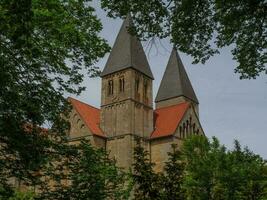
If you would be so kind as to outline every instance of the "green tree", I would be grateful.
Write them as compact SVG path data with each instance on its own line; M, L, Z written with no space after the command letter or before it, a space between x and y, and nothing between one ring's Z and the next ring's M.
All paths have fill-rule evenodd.
M113 17L124 16L128 13L132 14L136 27L136 33L143 39L148 39L152 37L159 37L161 38L170 37L175 46L181 51L191 55L194 59L194 63L200 62L204 63L208 59L215 54L219 53L219 49L226 47L230 47L233 55L233 59L237 60L238 65L234 70L240 74L240 78L255 78L263 72L267 72L266 66L267 54L267 2L264 0L246 0L242 1L230 0L152 0L148 2L141 0L128 0L127 2L123 0L102 0L102 7L107 11L109 16Z
M34 200L34 196L35 196L33 192L28 191L24 192L16 191L12 197L8 198L8 200Z
M199 200L267 200L267 183L266 162L260 156L256 155L247 148L242 148L237 140L233 150L227 150L225 146L221 145L218 139L214 137L211 141L207 138L203 136L194 136L185 140L180 151L176 145L172 145L172 151L168 153L169 158L165 165L162 173L156 173L152 170L154 165L150 160L148 152L144 148L138 139L134 154L135 162L133 166L134 194L135 199L146 199Z
M67 199L109 199L127 199L129 195L129 185L127 181L127 174L117 168L114 160L110 160L106 152L102 149L96 149L91 146L89 141L84 140L78 145L67 146L61 151L60 162L57 156L55 158L46 169L44 174L46 178L51 184L46 184L45 188L41 188L41 194L39 198L48 200Z
M223 183L223 187L225 187L227 192L227 199L244 199L248 200L263 199L267 199L266 188L267 190L267 179L265 170L266 162L262 160L260 156L256 155L247 148L242 149L238 141L235 141L235 146L232 152L228 152L228 157L226 161L227 166L224 170L224 178L228 180L226 183Z
M185 191L183 187L183 185L185 177L185 172L184 174L185 168L185 163L182 157L182 153L181 152L177 147L178 146L173 144L172 147L172 151L168 153L169 160L165 163L164 171L162 176L161 183L160 185L164 188L163 190L161 199L172 200L184 200L186 196L185 195Z
M149 153L145 150L141 143L141 139L136 139L136 146L134 149L134 155L133 174L134 194L134 198L138 200L150 200L161 199L161 188L159 184L160 182L160 178L159 174L155 173L153 170L154 163L151 162L149 157Z
M94 76L98 74L98 69L95 64L109 49L106 41L99 36L102 26L91 5L91 0L9 0L0 0L0 7L0 128L0 174L2 187L6 192L8 185L7 180L11 177L17 177L30 184L32 177L30 172L35 170L46 161L46 153L52 144L48 134L64 135L67 126L64 122L62 115L67 114L68 106L63 94L79 94L84 88L80 86L86 70L89 76ZM52 127L51 131L40 129L44 125Z
M183 153L186 164L185 171L186 174L184 184L186 191L187 199L202 200L264 200L267 198L266 189L266 184L267 180L266 173L266 162L259 156L253 153L246 148L242 149L239 143L235 140L235 146L233 150L226 151L226 148L219 143L218 139L214 138L211 142L205 137L201 136L195 136L185 141L183 148Z
M206 137L193 137L193 138L186 140L184 144L182 149L186 164L186 176L184 186L185 184L186 194L189 199L194 199L199 200L204 199L208 200L212 198L212 193L211 195L212 187L212 183L213 167L209 165L213 163L208 156L210 149L210 145Z

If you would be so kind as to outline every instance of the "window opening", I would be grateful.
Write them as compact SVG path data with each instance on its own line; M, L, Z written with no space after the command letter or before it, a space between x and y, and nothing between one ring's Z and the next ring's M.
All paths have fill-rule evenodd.
M108 83L108 95L112 95L113 93L113 80L109 80Z

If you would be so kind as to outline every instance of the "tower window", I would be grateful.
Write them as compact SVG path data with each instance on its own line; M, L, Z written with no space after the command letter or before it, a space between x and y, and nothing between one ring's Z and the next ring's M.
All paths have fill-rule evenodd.
M140 83L139 77L136 77L135 84L135 88L136 92L139 92L139 81Z
M112 95L113 93L113 80L109 80L108 83L108 95Z
M147 98L148 88L148 84L147 80L144 80L144 97Z
M121 77L119 80L119 90L120 92L124 92L124 90L125 82L124 77Z
M148 102L148 80L146 79L144 79L143 88L143 100L145 104L148 104L149 100Z

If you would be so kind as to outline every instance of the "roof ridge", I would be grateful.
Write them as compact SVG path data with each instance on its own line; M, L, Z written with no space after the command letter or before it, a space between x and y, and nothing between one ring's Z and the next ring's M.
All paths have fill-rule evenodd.
M77 99L72 97L69 97L67 98L72 99L79 102L84 104L90 107L95 109L100 110L100 108L98 108L89 104Z
M154 110L154 111L168 108L175 107L179 105L186 104L191 105L191 103L189 102L182 102L178 104L177 104L164 107L159 108Z
M154 79L150 66L145 53L141 42L138 36L131 34L128 29L134 26L130 15L127 15L126 19L124 20L117 36L114 43L104 68L101 74L101 77L120 71L125 69L132 68L144 74L150 78Z
M189 102L182 102L182 103L166 107L165 107L155 110L154 115L154 116L157 115L154 122L154 129L151 133L150 135L150 139L155 139L157 138L170 136L174 134L178 126L183 118L190 108L191 103ZM165 125L168 124L168 126Z
M188 75L182 61L175 47L174 47L171 53L165 70L158 90L155 100L156 103L162 101L172 98L180 96L184 96L190 99L196 103L198 104L199 103Z
M100 112L100 109L94 107L88 104L76 99L72 97L68 97L72 103L73 107L76 111L80 117L83 121L85 125L92 133L93 134L100 137L106 137L103 131L100 127L100 122L95 124L97 125L97 129L100 129L98 130L94 130L96 129L91 126L92 121L88 123L88 119L86 119L85 115L80 111L84 111L79 109L79 105L72 101L76 101L76 102L82 104L80 105L88 107L84 109L91 109L95 111L93 112ZM98 132L99 131L101 132Z

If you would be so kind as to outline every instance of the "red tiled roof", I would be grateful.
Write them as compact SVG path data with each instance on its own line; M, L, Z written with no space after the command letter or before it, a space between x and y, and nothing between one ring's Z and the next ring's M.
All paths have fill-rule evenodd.
M98 136L105 137L104 133L103 132L100 128L100 110L87 104L70 97L67 99L69 99L72 105L76 110L77 111L87 127L92 131L92 133Z
M162 108L154 110L154 126L155 128L150 137L151 139L169 136L173 134L174 133L176 129L190 105L191 104L186 102L176 105ZM103 132L100 128L100 110L97 108L91 106L78 100L69 97L69 99L72 105L79 114L80 116L83 120L85 124L92 132L94 134L101 137L106 137Z
M190 105L191 104L186 102L180 104L163 108L157 109L154 112L154 126L155 128L151 135L150 139L168 136L172 135L175 131L176 129Z

